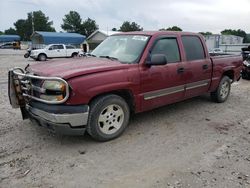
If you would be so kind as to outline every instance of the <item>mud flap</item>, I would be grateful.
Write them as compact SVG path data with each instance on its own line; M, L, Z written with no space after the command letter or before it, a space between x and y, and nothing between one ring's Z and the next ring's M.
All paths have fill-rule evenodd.
M20 107L21 112L23 120L28 119L29 118L29 114L25 107Z

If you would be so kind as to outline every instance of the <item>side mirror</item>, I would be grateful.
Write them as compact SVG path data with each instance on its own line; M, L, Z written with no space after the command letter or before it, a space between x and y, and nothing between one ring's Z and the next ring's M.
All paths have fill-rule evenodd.
M50 47L49 50L52 50L52 47Z
M167 60L165 55L161 54L153 54L150 59L149 61L146 61L146 65L152 66L152 65L156 66L165 65L167 64Z

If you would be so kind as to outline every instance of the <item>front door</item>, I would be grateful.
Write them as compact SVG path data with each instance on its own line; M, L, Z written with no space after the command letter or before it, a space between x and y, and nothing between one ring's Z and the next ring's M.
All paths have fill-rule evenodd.
M52 58L56 57L64 57L65 55L64 51L65 52L63 45L52 45L49 49L47 53L49 55L47 56Z
M150 57L154 54L164 54L167 60L167 64L159 66L150 66L152 67L142 66L140 67L141 83L141 98L142 102L141 103L142 111L150 110L151 109L181 100L184 96L185 84L185 76L183 73L183 64L181 61L180 51L178 45L176 37L164 37L157 40L150 53Z

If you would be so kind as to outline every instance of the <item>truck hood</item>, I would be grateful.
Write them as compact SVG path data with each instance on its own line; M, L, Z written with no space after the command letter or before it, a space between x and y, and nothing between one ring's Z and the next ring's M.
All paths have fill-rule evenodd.
M99 72L109 71L122 69L126 69L128 68L128 64L123 64L118 61L103 58L87 57L78 57L80 58L70 59L60 59L43 62L33 65L29 66L27 70L28 71L37 75L44 76L53 76L60 77L66 79L70 79L70 78L88 74L91 74Z

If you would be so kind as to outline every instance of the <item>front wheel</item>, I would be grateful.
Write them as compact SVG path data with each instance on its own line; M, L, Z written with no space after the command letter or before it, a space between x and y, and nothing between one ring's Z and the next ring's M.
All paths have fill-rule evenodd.
M221 80L217 89L215 90L217 91L212 92L211 95L212 100L214 100L216 102L221 103L226 101L230 94L231 86L231 81L229 77L228 76L224 76Z
M99 97L92 102L90 106L90 113L87 127L87 131L95 140L100 141L107 141L116 138L121 135L129 123L130 111L129 107L125 100L119 96L115 95L105 95L107 96L103 96Z

